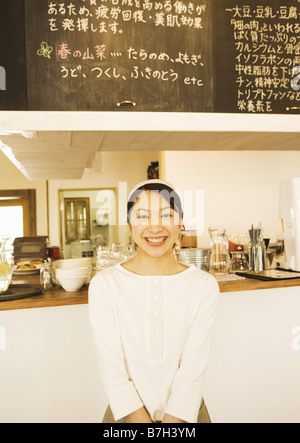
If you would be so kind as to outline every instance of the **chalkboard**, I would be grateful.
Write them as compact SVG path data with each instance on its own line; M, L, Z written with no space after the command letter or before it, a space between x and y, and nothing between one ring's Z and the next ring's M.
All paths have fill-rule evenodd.
M1 0L0 3L0 110L27 110L26 84L26 67L25 44L25 31L24 8L23 0Z
M67 0L0 0L0 109L12 110L95 111L124 111L200 112L267 113L299 113L300 99L300 0Z
M300 98L300 0L214 0L213 28L214 32L214 53L215 99L214 112L263 113L299 113Z
M211 1L135 0L75 0L71 1L25 0L26 21L26 41L28 96L28 110L110 111L131 109L137 111L209 112L213 110L213 99Z

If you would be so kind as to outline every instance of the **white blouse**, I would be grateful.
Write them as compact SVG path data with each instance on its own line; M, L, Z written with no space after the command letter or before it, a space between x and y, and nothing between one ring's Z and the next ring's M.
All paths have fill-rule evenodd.
M174 275L158 276L147 276L137 275L118 264L100 272L93 277L89 287L89 310L99 361L101 375L115 421L145 406L153 421L161 421L165 412L187 422L195 423L203 395L205 371L208 362L217 310L219 287L214 277L192 265L180 273Z

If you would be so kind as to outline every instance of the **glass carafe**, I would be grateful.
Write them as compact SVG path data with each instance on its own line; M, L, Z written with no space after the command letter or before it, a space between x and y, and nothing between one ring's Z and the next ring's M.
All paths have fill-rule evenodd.
M0 237L0 294L7 291L8 288L11 282L13 270L13 259L11 255L7 250L6 248L6 244L9 239L10 238L4 237Z
M218 226L213 226L208 229L211 240L211 245L210 268L210 273L217 275L227 275L229 270L230 262L230 256L228 250L228 240L226 234L226 229L222 227Z

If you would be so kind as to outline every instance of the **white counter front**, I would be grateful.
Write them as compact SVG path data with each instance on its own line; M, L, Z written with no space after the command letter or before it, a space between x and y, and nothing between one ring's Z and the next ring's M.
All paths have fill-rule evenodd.
M220 294L220 306L212 352L207 377L205 398L213 423L255 423L300 422L300 286L291 287L238 292L228 292ZM106 406L106 398L99 375L89 321L87 304L55 307L0 311L0 422L100 422Z

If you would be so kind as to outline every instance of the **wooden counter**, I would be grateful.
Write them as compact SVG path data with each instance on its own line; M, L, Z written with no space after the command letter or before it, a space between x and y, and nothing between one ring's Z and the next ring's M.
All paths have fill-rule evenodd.
M26 309L33 308L50 307L83 304L88 304L88 286L84 286L78 292L66 292L60 287L45 291L38 295L22 299L0 302L0 311L7 310ZM247 278L246 279L233 281L219 282L220 293L244 291L250 291L264 289L279 288L300 286L300 278L296 279L276 281L272 281L268 282ZM26 279L18 277L13 277L13 283L39 284L39 276L28 276Z
M250 278L246 278L242 280L231 281L227 281L219 282L220 292L222 293L227 292L246 291L250 291L263 289L282 288L289 287L300 286L300 278L292 279L288 280L270 281L264 281Z
M71 305L88 303L88 286L83 286L79 291L73 292L66 292L63 288L59 287L42 292L41 294L30 297L19 299L0 302L0 311L5 310L26 309L33 308L50 307ZM13 283L26 284L40 284L39 276L33 275L34 276L20 277L13 277Z

